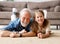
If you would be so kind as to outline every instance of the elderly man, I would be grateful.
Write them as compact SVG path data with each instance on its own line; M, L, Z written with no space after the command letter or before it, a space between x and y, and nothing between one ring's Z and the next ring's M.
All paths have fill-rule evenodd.
M32 20L30 20L31 16L31 14L29 10L30 9L25 8L24 9L20 11L20 15L19 19L17 19L9 24L6 28L5 27L3 31L1 31L0 36L3 37L31 37L36 35L30 28L30 26L32 22Z

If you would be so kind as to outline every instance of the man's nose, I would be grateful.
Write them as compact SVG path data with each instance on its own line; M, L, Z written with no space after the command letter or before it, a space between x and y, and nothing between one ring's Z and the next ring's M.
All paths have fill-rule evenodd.
M27 19L25 19L25 22L27 22Z

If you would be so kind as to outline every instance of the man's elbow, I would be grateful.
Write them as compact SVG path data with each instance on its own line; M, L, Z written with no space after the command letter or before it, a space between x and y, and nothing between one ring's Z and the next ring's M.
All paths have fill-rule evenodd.
M0 33L0 37L8 37L10 33L9 31L1 31Z
M5 32L3 31L0 32L0 37L4 37L3 36Z

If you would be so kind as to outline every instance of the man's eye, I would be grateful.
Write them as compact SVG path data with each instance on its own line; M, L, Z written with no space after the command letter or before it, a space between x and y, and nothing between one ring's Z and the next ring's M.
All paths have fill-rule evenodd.
M29 20L29 18L26 19Z
M23 19L25 19L24 17Z

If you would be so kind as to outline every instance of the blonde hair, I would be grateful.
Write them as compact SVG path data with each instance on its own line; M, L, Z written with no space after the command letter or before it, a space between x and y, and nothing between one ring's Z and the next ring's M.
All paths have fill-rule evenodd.
M33 24L32 22L31 28L33 31L37 33L38 28L39 30L38 26L39 24L35 21L35 17L36 13L40 13L41 12L44 17L44 12L41 10L37 10L37 12L36 10L33 18L34 18ZM49 22L47 19L44 19L43 26L43 28L46 28L48 26Z
M43 10L36 10L34 13L33 19L34 18L35 20L35 17L36 13L40 13L41 12L44 17L44 13Z
M48 20L44 18L43 27L46 27L48 25L49 21ZM37 14L41 12L44 17L44 13L43 10L39 10L35 11L34 18L35 21L35 17L36 13L37 13Z

